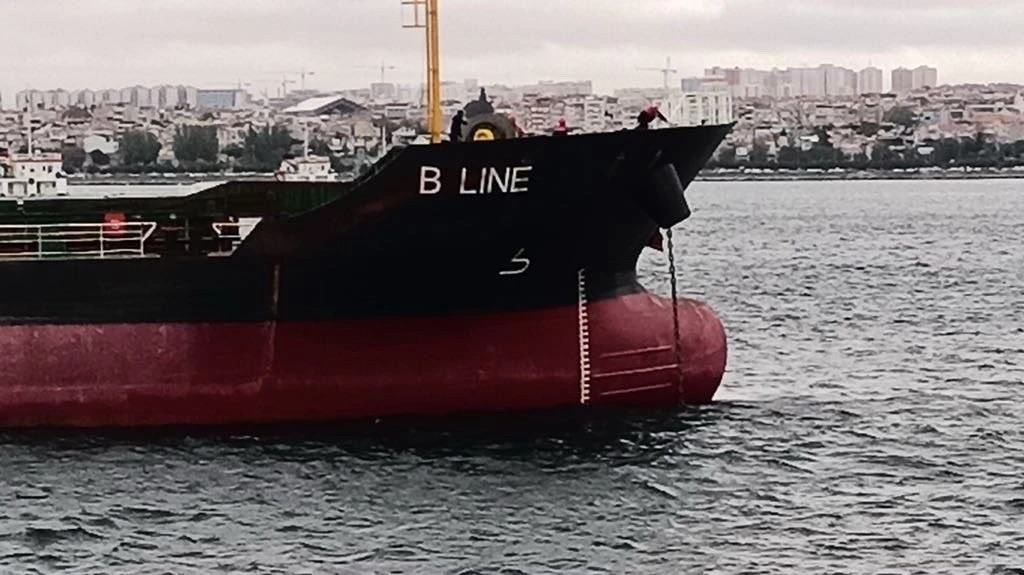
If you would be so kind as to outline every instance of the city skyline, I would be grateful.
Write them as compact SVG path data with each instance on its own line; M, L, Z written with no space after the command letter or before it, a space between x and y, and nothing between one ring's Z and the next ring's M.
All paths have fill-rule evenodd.
M856 70L825 63L811 68L788 67L765 70L727 66L715 66L705 69L702 76L682 78L670 87L685 92L707 92L703 84L716 85L738 99L766 96L780 98L795 96L851 96L870 93L905 92L939 86L937 69L924 65L910 68L903 66L888 71L873 66ZM243 102L260 100L259 94L241 84L231 88L207 88L185 84L165 83L149 86L138 83L127 86L98 88L64 87L53 89L30 88L18 91L11 99L0 101L0 109L26 109L29 98L35 101L34 109L46 101L46 108L109 103L133 103L144 106L170 101L196 105L203 100L230 100L236 103L240 93ZM324 93L338 93L369 89L372 94L381 86L415 92L416 84L380 82L368 86L339 88ZM570 85L582 85L581 94L598 93L590 80L547 82L561 87L560 92ZM534 82L526 85L502 85L509 88L528 89L539 84ZM651 87L627 86L622 89L655 89ZM475 86L479 83L476 79L464 79ZM444 84L462 84L452 79Z
M669 55L679 78L698 75L706 67L724 64L761 69L813 66L823 61L857 70L871 65L885 70L924 62L941 70L943 83L1024 82L1024 72L1009 59L1024 43L1016 32L1024 23L1024 0L987 2L984 11L949 0L882 2L878 0L781 0L770 5L752 0L650 0L640 12L624 4L594 0L584 9L571 0L524 0L513 5L486 5L470 0L446 0L442 12L443 75L448 79L477 78L482 83L524 84L540 80L592 79L597 91L661 85L661 73L638 68L661 67ZM166 0L154 6L118 0L92 0L72 6L60 0L11 0L0 5L0 19L19 24L8 28L8 65L0 84L5 102L21 89L86 88L170 83L226 89L241 81L270 90L288 70L297 88L301 68L316 72L307 78L308 88L335 89L363 86L379 79L383 61L386 80L414 84L423 79L422 36L401 28L402 15L398 0L297 0L287 3L266 0L203 2L196 0ZM500 22L502 34L494 34L493 22Z

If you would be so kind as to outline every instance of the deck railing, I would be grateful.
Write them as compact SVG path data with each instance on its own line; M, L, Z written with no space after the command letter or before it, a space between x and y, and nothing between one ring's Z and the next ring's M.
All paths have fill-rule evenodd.
M110 222L106 223L73 223L26 225L16 224L0 225L0 260L21 259L79 259L145 257L145 244L156 228L156 222Z
M240 224L237 222L232 222L216 222L211 224L212 228L219 238L226 240L241 240L240 229Z

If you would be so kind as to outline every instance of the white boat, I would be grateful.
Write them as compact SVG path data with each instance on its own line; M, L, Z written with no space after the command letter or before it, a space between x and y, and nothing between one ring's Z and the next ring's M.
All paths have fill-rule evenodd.
M330 158L321 156L309 155L303 157L283 160L275 174L275 178L280 181L300 182L332 182L339 181L338 174L332 169Z
M68 196L68 183L66 175L63 171L63 163L61 153L42 153L34 152L27 154L13 154L9 156L0 156L0 198L23 199Z
M304 134L303 153L301 157L284 159L274 174L275 178L279 181L292 182L339 182L339 174L332 168L330 158L309 153L310 145L309 123L304 121L303 128Z

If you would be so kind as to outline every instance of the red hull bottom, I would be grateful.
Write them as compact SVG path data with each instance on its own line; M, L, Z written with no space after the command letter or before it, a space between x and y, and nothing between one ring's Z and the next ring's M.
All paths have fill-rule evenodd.
M0 427L117 427L311 422L387 416L546 409L576 405L663 407L711 402L724 374L728 347L722 323L708 306L690 299L678 302L683 367L681 385L675 357L670 301L644 293L591 303L583 320L577 307L477 316L292 323L218 324L32 325L0 327Z

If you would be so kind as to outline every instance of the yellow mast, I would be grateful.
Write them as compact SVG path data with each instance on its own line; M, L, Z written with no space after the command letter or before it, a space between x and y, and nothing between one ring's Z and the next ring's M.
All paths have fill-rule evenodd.
M402 0L401 4L412 8L414 13L413 22L409 24L402 24L406 28L421 28L425 30L426 44L427 78L427 119L432 143L439 143L441 139L442 128L440 62L438 0Z

